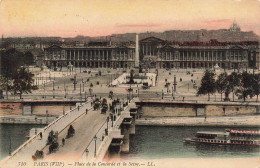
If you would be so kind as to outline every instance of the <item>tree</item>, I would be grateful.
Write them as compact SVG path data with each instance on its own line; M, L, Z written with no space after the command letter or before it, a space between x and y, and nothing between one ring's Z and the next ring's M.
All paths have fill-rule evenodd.
M10 78L12 77L6 76L2 76L0 79L0 90L5 90L6 92L6 97L8 100L8 89L10 92L12 84Z
M260 93L260 78L259 74L254 74L254 76L252 86L254 94L257 96L256 101L258 101L258 97Z
M222 100L222 95L223 93L226 89L228 81L227 80L227 73L225 72L223 73L221 73L218 77L216 81L216 88L219 94L220 92L221 96L221 102Z
M240 75L236 72L232 72L231 74L227 76L227 86L225 92L225 100L229 100L227 101L231 100L229 98L230 91L231 92L233 93L233 102L234 100L234 93L238 86L239 85L239 81Z
M215 75L212 71L208 70L206 70L203 77L202 77L201 81L201 85L198 89L197 93L198 95L203 94L208 94L208 101L210 101L210 93L214 93L216 88L215 83Z
M239 79L239 83L238 87L236 91L236 96L237 94L238 98L243 98L243 99L245 103L245 99L250 95L252 98L253 94L253 74L250 74L246 72L244 72L239 76L241 77L237 79Z
M36 90L37 88L38 87L33 84L33 78L32 80L33 74L31 72L25 71L27 70L23 67L17 71L13 76L12 78L13 84L11 88L14 94L18 94L20 95L20 99L22 98L22 94L25 93L31 93L32 90Z

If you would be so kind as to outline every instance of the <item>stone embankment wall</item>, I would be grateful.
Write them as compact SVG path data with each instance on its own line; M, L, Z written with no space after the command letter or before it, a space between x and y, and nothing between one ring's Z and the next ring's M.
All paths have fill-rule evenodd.
M141 105L141 113L142 117L185 117L206 116L226 116L245 115L249 115L260 114L260 106L256 105L243 105L239 104L235 105L219 104L199 104L201 105L195 104L181 104L175 103L177 104L147 104Z
M0 103L0 116L3 115L1 116L6 115L22 115L23 113L23 104L21 103Z
M232 106L214 105L207 105L205 109L207 117L208 116L220 116L225 115L230 116L234 115L249 114L256 114L258 113L258 109L257 106Z
M46 115L46 110L48 111L48 115L51 116L55 116L62 115L63 113L63 111L67 111L71 108L75 107L75 103L73 104L74 103L55 104L53 103L31 104L19 102L1 102L0 105L0 116L20 115L38 115L43 116L41 115Z
M175 106L168 106L162 105L164 106L159 106L153 105L155 106L143 106L142 109L142 116L145 117L168 117L185 116L196 116L196 112L194 108L190 105L177 107Z
M63 113L63 109L65 111L71 110L70 109L71 106L67 105L62 106L64 105L38 105L36 106L32 106L32 111L34 115L46 115L46 110L48 110L48 114L51 115L61 115Z

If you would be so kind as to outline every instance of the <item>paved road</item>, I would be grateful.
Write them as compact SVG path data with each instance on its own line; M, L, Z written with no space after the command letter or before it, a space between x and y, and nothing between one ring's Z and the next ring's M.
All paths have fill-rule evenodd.
M50 146L45 147L44 152L46 154L45 159L48 160L67 160L65 161L72 160L79 160L82 154L95 135L102 126L106 121L106 119L109 113L105 114L101 114L99 110L95 111L91 110L87 114L82 116L73 122L72 124L75 130L75 135L69 139L65 139L65 145L63 146L61 145L62 143L62 138L65 138L67 134L68 128L68 127L61 132L58 137L59 141L57 142L60 144L59 150L54 153L48 154L48 147ZM84 110L86 109L82 109L80 110Z

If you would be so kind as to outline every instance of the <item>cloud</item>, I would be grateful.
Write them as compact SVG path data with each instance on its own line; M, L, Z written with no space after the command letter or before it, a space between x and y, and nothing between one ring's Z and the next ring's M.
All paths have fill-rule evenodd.
M234 21L230 19L217 19L215 20L206 20L205 22L209 24L216 23L231 23Z
M160 27L160 25L158 24L146 24L148 25L144 24L116 24L115 27L128 28L146 28L150 27L148 28L155 27Z

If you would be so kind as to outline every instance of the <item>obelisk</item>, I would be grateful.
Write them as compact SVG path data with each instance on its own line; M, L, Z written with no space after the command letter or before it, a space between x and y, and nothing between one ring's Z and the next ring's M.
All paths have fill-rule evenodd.
M135 54L135 68L139 68L139 42L138 35L136 32L136 41Z

